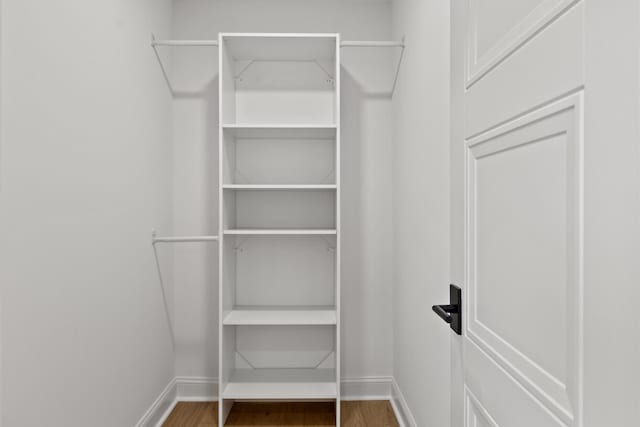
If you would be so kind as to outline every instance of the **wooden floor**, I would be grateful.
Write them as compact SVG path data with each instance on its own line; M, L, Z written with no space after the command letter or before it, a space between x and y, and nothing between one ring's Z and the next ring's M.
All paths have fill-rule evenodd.
M287 426L291 427L304 426L322 427L335 425L334 403L254 403L238 402L234 405L225 425L234 427L255 426ZM341 404L342 427L399 427L389 401L346 401ZM217 425L217 402L179 402L166 421L163 427L208 427Z

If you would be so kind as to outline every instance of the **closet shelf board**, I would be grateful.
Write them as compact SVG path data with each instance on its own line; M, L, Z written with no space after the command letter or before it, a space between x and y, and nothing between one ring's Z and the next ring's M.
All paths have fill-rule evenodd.
M309 124L224 124L223 131L228 133L237 138L242 139L335 139L337 129L336 125L330 124L325 125Z
M227 190L336 190L337 186L333 184L262 184L226 184L222 187Z
M228 229L224 231L224 235L298 235L302 236L309 235L336 235L336 229Z
M335 307L241 307L225 312L223 323L225 325L334 325L338 322Z
M231 373L230 381L223 390L223 398L228 399L287 399L291 400L302 399L335 399L337 395L336 373L334 369L236 369Z

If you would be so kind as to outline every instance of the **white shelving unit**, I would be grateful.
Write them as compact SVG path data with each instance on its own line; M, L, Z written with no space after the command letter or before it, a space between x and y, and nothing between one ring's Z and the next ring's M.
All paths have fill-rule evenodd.
M235 400L331 400L336 402L336 425L340 424L340 67L340 40L338 34L238 34L224 33L219 35L219 143L219 236L220 240L219 317L219 425L223 426Z

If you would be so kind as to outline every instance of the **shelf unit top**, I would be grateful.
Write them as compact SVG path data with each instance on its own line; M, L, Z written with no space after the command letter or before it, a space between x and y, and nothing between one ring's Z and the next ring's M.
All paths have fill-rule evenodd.
M319 125L315 124L225 124L222 129L237 138L243 139L335 139L337 128L334 124Z
M335 307L245 307L239 306L225 313L223 321L223 325L296 325L300 326L307 325L334 325L338 322Z
M228 399L335 399L337 395L336 373L334 369L237 369L232 372L230 380L223 392L223 397Z
M221 37L224 45L232 57L237 60L272 61L299 61L332 60L336 59L337 34L314 34L282 33L222 33Z

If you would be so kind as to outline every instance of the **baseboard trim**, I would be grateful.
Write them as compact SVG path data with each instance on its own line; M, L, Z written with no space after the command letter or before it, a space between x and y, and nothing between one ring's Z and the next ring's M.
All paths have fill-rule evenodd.
M218 382L217 378L205 377L176 377L176 399L179 401L191 402L212 401L218 401Z
M400 424L400 427L417 427L417 424L396 381L393 377L392 383L391 404L399 424Z
M173 378L160 395L135 426L138 427L161 427L179 401L187 402L218 401L218 383L217 378L205 377L183 377ZM389 376L372 376L366 377L345 378L341 382L341 399L346 401L359 400L389 400L401 427L418 427L394 378Z
M169 415L177 403L176 394L176 381L174 377L168 384L151 406L141 418L135 426L136 427L152 427L161 426Z
M373 376L369 377L344 378L341 382L341 400L351 401L354 400L390 400L391 396L393 378L385 376Z

